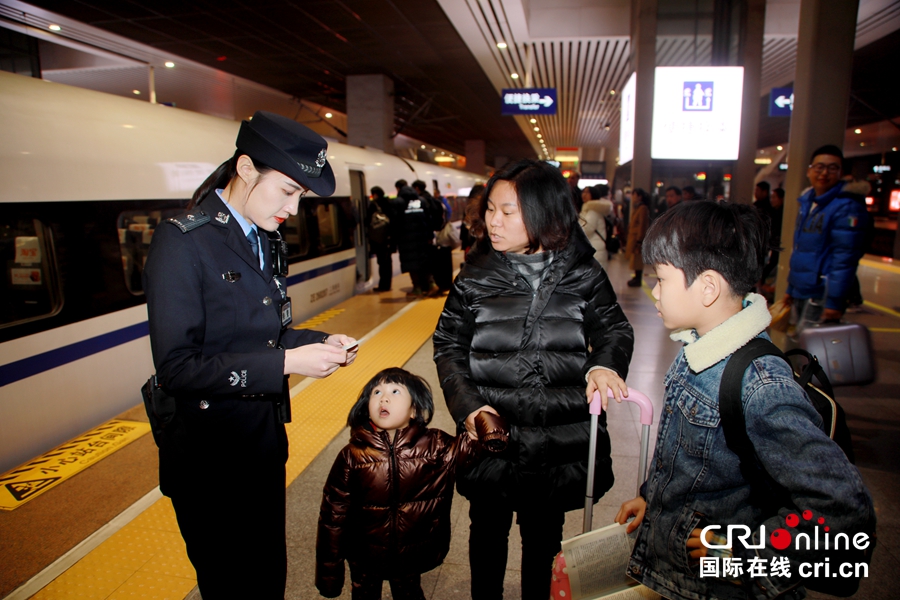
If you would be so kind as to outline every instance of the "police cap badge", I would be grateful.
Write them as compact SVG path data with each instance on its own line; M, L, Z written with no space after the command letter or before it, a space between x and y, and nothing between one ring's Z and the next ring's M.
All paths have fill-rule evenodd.
M236 144L239 151L264 164L282 173L321 196L329 196L335 191L335 180L333 171L326 159L327 151L327 143L322 137L305 126L288 118L267 111L257 111L251 120L242 122Z

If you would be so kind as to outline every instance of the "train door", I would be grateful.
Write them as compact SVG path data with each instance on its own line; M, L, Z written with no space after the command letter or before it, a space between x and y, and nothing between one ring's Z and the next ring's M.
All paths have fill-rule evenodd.
M355 241L356 253L357 283L366 283L370 277L370 262L368 256L366 233L368 196L366 195L365 174L359 170L349 169L351 201L357 218Z

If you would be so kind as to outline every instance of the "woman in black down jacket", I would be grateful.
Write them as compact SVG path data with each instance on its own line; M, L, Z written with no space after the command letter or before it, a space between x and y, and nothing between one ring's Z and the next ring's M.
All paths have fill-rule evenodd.
M460 427L474 433L474 415L483 410L500 414L510 424L510 442L506 452L488 457L458 482L459 492L470 500L470 555L472 599L502 599L509 531L515 511L522 539L522 599L548 599L553 556L560 550L564 513L584 506L590 417L586 400L598 389L605 398L609 388L619 400L628 392L624 381L633 350L633 330L622 311L605 272L593 258L593 251L577 221L567 184L557 169L540 161L520 161L494 175L487 184L480 209L488 234L474 246L450 293L434 336L435 360L448 408ZM594 496L595 501L613 485L609 440L601 414Z

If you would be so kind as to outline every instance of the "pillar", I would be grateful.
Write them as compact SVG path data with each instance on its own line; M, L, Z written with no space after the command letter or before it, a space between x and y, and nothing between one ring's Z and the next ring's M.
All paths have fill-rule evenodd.
M651 147L654 87L656 59L656 41L658 0L632 0L630 60L632 68L636 71L634 156L632 160L631 175L632 186L642 188L650 192L652 183Z
M394 111L393 82L390 78L380 75L351 75L347 77L347 143L356 146L367 146L379 149L391 154L395 153L393 142Z
M485 175L485 144L484 140L465 140L465 151L466 163L465 170L482 176Z
M785 182L785 202L781 240L785 251L780 254L775 297L785 294L798 207L797 198L809 184L806 174L811 152L825 144L843 145L848 109L858 5L858 0L831 1L827 0L801 0L793 110L790 126L790 143L788 155L788 170Z
M755 182L756 167L755 161L758 143L759 123L759 103L766 0L745 0L742 24L739 63L744 68L740 141L738 159L733 167L729 201L752 204Z

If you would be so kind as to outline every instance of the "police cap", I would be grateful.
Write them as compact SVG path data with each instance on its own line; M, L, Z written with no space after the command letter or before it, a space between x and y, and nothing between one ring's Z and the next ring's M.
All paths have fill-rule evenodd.
M320 196L329 196L335 191L335 180L333 170L327 160L327 143L321 136L305 126L291 119L267 111L256 111L251 120L242 122L236 143L238 150L286 175L298 183L304 185Z

